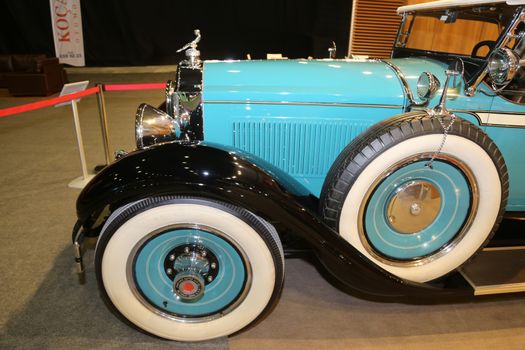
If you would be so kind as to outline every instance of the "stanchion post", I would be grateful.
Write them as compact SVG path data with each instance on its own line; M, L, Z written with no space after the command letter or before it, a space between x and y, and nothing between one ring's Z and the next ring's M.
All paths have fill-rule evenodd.
M78 145L79 150L82 169L82 172L83 178L87 178L88 176L85 154L81 132L77 104L76 100L72 100L71 103L72 108L73 112L74 122Z
M111 162L111 158L109 146L108 125L104 94L104 84L97 84L99 91L97 95L98 106L100 119L102 136L105 156L105 160L106 164L104 165L109 165Z

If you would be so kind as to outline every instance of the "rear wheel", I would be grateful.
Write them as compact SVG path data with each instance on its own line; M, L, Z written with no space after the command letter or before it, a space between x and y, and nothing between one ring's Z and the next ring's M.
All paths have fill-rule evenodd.
M210 339L231 334L243 328L267 312L276 301L282 287L284 263L282 250L278 236L272 226L245 210L225 204L200 199L175 198L171 199L150 199L135 203L112 216L101 235L97 246L95 263L100 288L111 309L142 330L164 338L182 341L196 341Z
M462 120L455 121L440 153L434 154L443 140L442 128L437 120L424 115L385 123L365 133L359 140L348 147L335 162L326 180L321 201L321 210L326 222L336 229L341 235L373 262L398 277L417 282L424 282L441 277L455 270L475 254L493 234L501 219L507 199L508 179L506 168L500 152L486 134L469 122Z

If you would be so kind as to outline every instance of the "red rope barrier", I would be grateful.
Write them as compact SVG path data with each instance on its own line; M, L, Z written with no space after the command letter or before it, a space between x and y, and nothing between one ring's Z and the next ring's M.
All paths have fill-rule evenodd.
M62 102L65 102L82 97L98 93L100 88L98 87L93 87L80 92L66 95L32 103L27 104L23 105L0 109L0 117L10 116L9 115L21 113L41 108L55 105Z
M106 91L118 91L141 90L164 89L166 84L160 83L140 83L138 84L106 84L90 88L80 92L36 102L23 105L0 109L0 117L5 117L11 115L55 105L59 103L70 101L82 97L94 94L99 93L101 86Z
M116 91L137 90L143 90L160 89L164 89L166 85L167 84L161 83L145 83L143 84L105 84L104 86L104 90L107 91Z

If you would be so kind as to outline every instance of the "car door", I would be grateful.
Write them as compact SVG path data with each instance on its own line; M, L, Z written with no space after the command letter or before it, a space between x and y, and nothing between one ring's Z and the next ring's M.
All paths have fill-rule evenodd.
M486 131L489 135L497 144L505 159L509 175L509 197L507 207L507 211L525 211L525 160L523 146L525 143L525 69L521 68L516 78L501 91L497 93L487 117L487 126Z

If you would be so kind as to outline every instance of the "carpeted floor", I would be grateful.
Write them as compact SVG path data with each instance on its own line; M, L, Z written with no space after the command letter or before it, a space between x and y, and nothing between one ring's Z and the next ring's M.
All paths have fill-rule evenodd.
M267 319L250 329L231 337L203 343L187 344L165 341L139 333L120 322L106 309L99 297L91 264L92 254L87 255L87 280L85 285L79 285L74 272L71 244L71 230L75 221L75 201L79 191L67 187L67 183L81 174L70 107L59 107L40 110L0 119L0 240L0 349L65 349L86 348L139 349L313 349L335 348L354 349L525 349L525 299L523 295L468 302L431 305L412 305L366 301L343 293L328 283L313 265L304 260L286 260L286 284L280 302ZM147 102L157 106L163 99L163 91L130 92L107 92L111 150L133 147L134 112L139 103ZM91 95L80 102L79 109L89 169L104 162L96 101ZM144 74L91 74L70 75L71 80L88 80L102 82L162 82L169 77L168 73ZM0 91L0 109L35 99L15 99Z
M68 188L67 183L81 175L81 171L70 106L56 108L52 107L0 119L0 162L2 169L0 176L0 296L0 349L65 349L86 348L139 349L224 349L228 346L226 338L199 344L177 344L142 334L120 322L106 309L98 295L91 259L93 254L88 254L86 285L79 285L74 271L71 243L71 231L75 221L75 202L80 190ZM107 99L112 148L133 148L134 113L140 101L157 105L163 98L163 91L125 92L112 92ZM96 99L89 95L78 104L89 169L104 162ZM93 76L75 75L69 79L111 82L163 82L168 74L139 76L105 74ZM0 108L28 102L36 99L10 98L5 91L0 98Z

